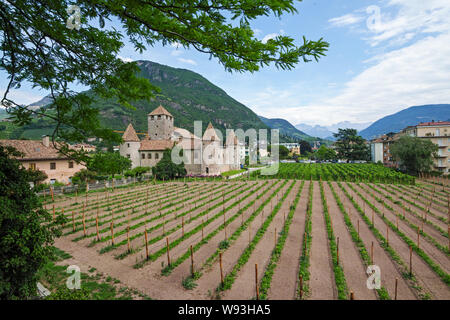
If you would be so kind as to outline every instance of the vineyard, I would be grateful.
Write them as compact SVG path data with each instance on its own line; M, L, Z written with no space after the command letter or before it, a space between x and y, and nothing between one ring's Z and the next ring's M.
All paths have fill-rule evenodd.
M413 185L410 177L381 170L371 175L368 166L291 165L282 166L279 176L295 173L291 179L280 179L175 181L156 184L147 182L119 189L112 189L52 199L47 193L44 206L55 216L64 215L63 235L54 245L73 256L71 263L79 266L84 271L94 267L131 288L135 288L154 299L356 299L402 299L450 299L449 201L450 189L443 183L422 180ZM394 179L396 184L381 183L377 180ZM348 177L357 181L341 181L341 177ZM368 276L368 269L376 271ZM378 274L381 281L376 287Z
M411 184L415 184L415 178L410 176L379 165L371 164L318 164L314 163L310 164L296 163L280 163L277 175L273 176L268 176L268 178L292 179L336 181L371 182L392 183ZM253 177L259 176L259 177L263 178L266 176L261 176L259 172L252 172Z

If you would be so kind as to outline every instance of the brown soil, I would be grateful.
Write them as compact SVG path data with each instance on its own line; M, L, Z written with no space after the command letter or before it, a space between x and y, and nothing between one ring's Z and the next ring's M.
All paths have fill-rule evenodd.
M345 223L343 215L339 208L328 184L324 182L324 191L329 209L329 213L332 221L333 228L333 232L336 238L339 238L339 258L347 283L348 290L353 292L355 296L362 300L372 300L377 299L377 297L374 290L368 289L366 284L367 278L366 271L367 267L363 262L359 253L358 249L353 241Z
M309 185L310 181L306 181L303 188L300 199L297 205L286 241L281 255L274 272L270 288L268 292L268 299L273 300L291 300L296 298L298 285L298 275L299 263L303 242L303 237L305 226L306 210L308 198Z
M320 187L318 182L314 182L312 210L312 241L310 253L310 281L309 279L310 294L309 299L314 300L329 300L337 298L337 292L335 285L334 275L327 234L325 221L323 211L323 207L320 192Z
M420 285L433 295L432 296L436 299L450 299L450 291L448 287L413 250L413 271L418 280ZM389 237L389 244L397 253L406 264L409 264L409 247L396 233L391 230ZM378 215L374 212L374 218L375 226L384 236L386 233L386 225ZM366 214L371 220L372 214L372 209L366 206ZM359 190L362 195L367 199L372 199L364 191ZM379 203L374 200L370 200L377 208L381 208ZM359 198L353 191L348 191L356 198ZM375 264L377 264L378 260L375 260ZM405 229L400 226L401 230Z

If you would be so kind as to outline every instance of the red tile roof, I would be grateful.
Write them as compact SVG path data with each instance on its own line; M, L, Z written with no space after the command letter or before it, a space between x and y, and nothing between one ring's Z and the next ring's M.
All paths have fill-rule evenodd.
M139 142L140 140L137 135L135 130L131 123L130 123L124 133L122 137L124 141L129 142Z
M172 140L143 140L142 139L141 144L139 151L160 151L164 150L168 148L171 149L174 143Z
M417 126L441 126L450 125L450 122L448 121L443 121L439 122L427 122L421 123Z
M160 105L159 107L154 110L150 113L148 114L151 115L167 115L173 117L165 108Z
M38 160L61 159L68 159L65 155L60 154L58 150L55 148L51 142L48 148L42 142L42 140L0 140L0 145L13 147L25 155L16 159L23 160Z

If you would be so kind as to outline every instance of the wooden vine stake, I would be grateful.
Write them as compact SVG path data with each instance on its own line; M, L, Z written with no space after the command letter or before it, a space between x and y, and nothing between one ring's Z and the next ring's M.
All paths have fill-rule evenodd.
M96 229L97 237L97 241L100 241L99 229L98 224L98 215L96 218Z
M417 247L420 248L420 230L418 227L417 232Z
M115 223L111 222L110 227L111 231L111 235L112 245L114 245L114 224Z
M449 240L448 246L448 250L450 253L450 223L448 226L448 242Z
M259 295L258 278L258 266L259 265L255 264L255 282L256 296L256 300L259 300Z
M204 221L202 218L202 242L204 239Z
M182 218L182 238L184 235L184 215Z
M146 229L144 233L145 238L146 254L146 260L150 259L149 258L148 240L148 234Z
M337 237L337 263L339 266L339 237Z
M85 216L85 211L83 210L82 220L83 224L83 228L84 236L86 236L86 231Z
M389 246L389 228L387 224L386 227L386 235L387 239L386 237L387 241L387 246Z
M276 247L277 239L277 230L275 227L274 234L274 247Z
M373 258L374 252L374 243L372 240L371 245L371 261L373 264L374 260L374 256Z
M354 293L352 290L350 293L350 300L355 300L354 297Z
M131 252L131 248L129 235L129 231L130 227L128 225L127 228L127 242L128 252Z
M191 274L193 278L194 276L194 264L193 249L192 245L190 245L191 261Z
M412 274L412 246L410 246L410 277Z
M222 254L220 251L219 256L219 262L220 270L221 284L223 287L224 283L223 271L222 262Z
M53 222L55 219L55 206L53 203Z
M395 289L394 300L397 300L398 283L398 278L396 278L395 281Z
M360 222L358 219L357 224L357 229L358 235L358 239L360 239Z
M168 237L166 237L167 253L168 264L169 266L171 265L170 258L170 248L169 241Z
M224 229L224 233L225 239L223 240L227 240L227 234L226 225L226 221L225 212L223 213L223 217L224 223L223 221Z
M163 219L163 235L165 235L165 216Z

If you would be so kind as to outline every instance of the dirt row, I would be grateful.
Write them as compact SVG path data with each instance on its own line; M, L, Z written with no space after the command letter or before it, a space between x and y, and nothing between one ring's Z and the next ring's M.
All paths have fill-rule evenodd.
M255 298L255 264L258 264L258 280L263 277L277 239L294 200L303 181L290 180L275 194L275 190L283 184L285 180L265 180L263 181L226 183L218 192L212 190L214 183L210 183L206 189L200 187L193 198L182 204L163 209L159 218L159 210L133 221L131 225L143 222L152 217L156 219L131 231L130 236L158 227L149 234L148 243L163 235L161 223L166 220L165 231L181 225L180 215L192 210L184 216L184 232L187 233L222 211L224 206L220 205L201 217L195 218L209 208L222 202L221 190L229 191L238 188L225 197L225 208L235 205L203 228L204 237L223 226L224 218L227 223L226 230L228 239L261 206L265 206L245 230L223 250L222 263L224 276L231 271L277 203L282 204L268 228L251 253L248 260L239 270L231 289L221 292L221 299L239 299L246 300ZM202 274L195 282L197 286L192 290L186 290L181 283L190 273L191 258L186 259L165 277L160 272L167 264L167 255L163 254L154 261L149 261L136 270L133 266L145 258L145 248L142 235L131 241L133 252L122 259L115 258L128 249L126 244L100 255L99 250L111 244L109 240L92 246L92 238L73 241L82 231L56 240L56 246L68 252L74 257L69 263L79 265L84 272L91 266L119 280L127 286L136 288L155 299L217 299L216 289L220 283L219 261L216 252L220 243L225 239L225 230L221 230L194 253L195 269ZM313 182L312 216L312 241L310 253L310 294L307 299L337 299L337 292L320 190L319 182L305 181L282 252L276 265L268 293L268 299L297 299L299 262L302 249L309 190L309 184ZM404 277L402 265L393 260L336 182L331 182L332 186L343 205L354 227L359 226L359 235L370 255L372 244L374 264L381 268L381 284L393 299L396 279L398 280L398 299L405 300L419 299L419 294L427 294L433 299L450 299L450 289L427 264L413 251L413 273L421 290L413 288L414 283ZM339 237L340 261L349 290L353 291L356 299L374 300L378 298L376 292L367 288L367 268L350 234L342 213L327 182L323 182L323 186L335 237ZM175 261L203 239L200 229L188 238L182 238L182 228L177 229L148 245L151 254L166 247L166 236L171 241L183 240L170 250L171 262ZM360 187L355 184L350 184L381 211L390 222L396 223L396 214L401 208L364 184ZM345 183L341 183L343 187L365 211L367 216L371 218L373 212L375 227L386 237L387 224ZM404 265L409 265L409 246L390 228L388 245L397 253ZM421 238L421 248L447 272L450 268L448 257L429 242ZM414 240L413 230L403 221L399 221L400 230ZM394 213L386 209L369 194L363 188L368 190L394 208ZM116 242L126 240L126 232L116 237ZM143 208L132 213L136 217L145 212ZM203 197L207 198L197 202L197 208L188 205ZM430 225L423 230L435 236ZM126 229L126 223L116 229L115 233ZM126 222L127 216L114 222ZM263 203L272 195L272 199L267 205ZM387 191L374 185L382 194ZM235 220L228 222L235 214L239 214ZM251 203L247 210L238 211ZM408 215L412 223L418 222ZM205 263L215 256L209 265ZM210 197L219 199L209 202ZM286 194L292 183L292 189ZM392 192L393 199L398 200Z

